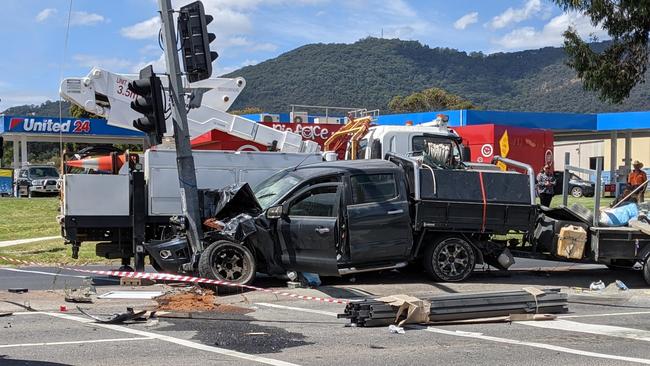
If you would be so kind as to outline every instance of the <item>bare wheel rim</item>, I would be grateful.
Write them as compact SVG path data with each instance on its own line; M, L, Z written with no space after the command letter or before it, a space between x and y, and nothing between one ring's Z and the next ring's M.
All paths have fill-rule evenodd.
M470 260L470 255L465 247L457 239L448 239L443 242L443 247L438 253L435 259L441 274L448 278L452 278L460 276L466 271Z
M247 261L245 253L240 249L233 246L225 246L214 254L213 261L213 267L216 275L221 279L229 281L236 282L248 277L251 270L250 265Z

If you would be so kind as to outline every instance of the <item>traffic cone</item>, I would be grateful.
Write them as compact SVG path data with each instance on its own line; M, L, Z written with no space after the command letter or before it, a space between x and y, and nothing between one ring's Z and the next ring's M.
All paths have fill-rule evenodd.
M96 171L109 172L113 172L119 170L124 164L126 160L125 153L114 158L111 156L104 156L75 160L66 161L66 165L70 167L74 167L84 169L91 169ZM112 165L115 163L115 167Z

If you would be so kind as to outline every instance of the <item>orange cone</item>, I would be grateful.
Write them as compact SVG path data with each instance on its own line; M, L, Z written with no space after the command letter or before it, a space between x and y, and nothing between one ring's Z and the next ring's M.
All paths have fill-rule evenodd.
M125 154L117 156L115 160L113 158L112 156L105 156L82 159L78 160L74 160L66 161L66 165L70 167L74 167L84 169L92 169L96 171L100 171L111 172L118 170L122 167L126 160ZM115 170L113 165L114 161L116 165Z

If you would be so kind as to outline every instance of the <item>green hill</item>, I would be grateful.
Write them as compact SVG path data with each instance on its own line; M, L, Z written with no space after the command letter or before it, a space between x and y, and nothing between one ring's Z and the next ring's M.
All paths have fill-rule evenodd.
M650 109L650 85L639 85L624 104L617 105L601 102L594 93L583 91L582 84L573 71L565 65L564 49L551 47L534 50L486 55L479 53L468 53L446 48L431 48L416 41L408 41L367 38L351 44L312 44L303 46L272 59L229 73L226 77L243 76L247 81L247 86L232 108L238 109L248 106L259 107L269 112L285 112L290 104L301 104L377 108L386 111L388 102L394 95L406 95L429 87L439 87L469 100L485 109L520 111L557 111L585 113L590 112L625 111ZM598 49L603 44L595 44Z

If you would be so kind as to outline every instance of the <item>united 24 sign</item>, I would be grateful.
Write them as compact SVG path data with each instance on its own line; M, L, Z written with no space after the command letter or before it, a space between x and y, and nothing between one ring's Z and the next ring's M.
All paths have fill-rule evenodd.
M124 129L107 125L106 120L100 119L85 119L41 117L0 116L0 132L9 133L44 134L94 135L131 136L141 136L142 132Z

